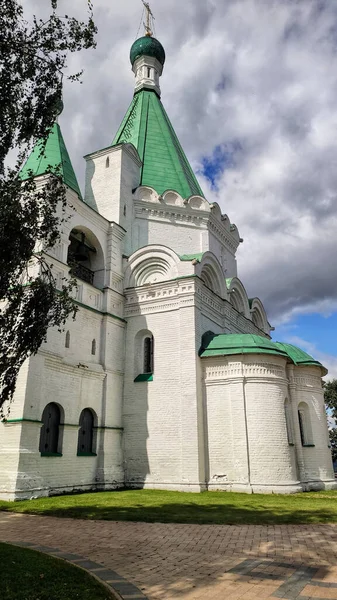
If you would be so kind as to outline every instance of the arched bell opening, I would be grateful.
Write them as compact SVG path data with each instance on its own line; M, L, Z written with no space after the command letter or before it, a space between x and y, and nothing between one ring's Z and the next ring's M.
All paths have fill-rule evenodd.
M104 287L104 258L102 249L97 239L91 231L83 227L77 227L71 231L69 238L68 256L67 261L71 269L71 274L77 278L99 288Z

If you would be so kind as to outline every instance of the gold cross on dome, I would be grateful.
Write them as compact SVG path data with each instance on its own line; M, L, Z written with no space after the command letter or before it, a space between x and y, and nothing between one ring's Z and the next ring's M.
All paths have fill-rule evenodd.
M149 4L150 3L143 0L142 1L146 11L146 23L144 23L145 31L145 35L149 37L151 37L153 34L151 23L153 23L154 17Z

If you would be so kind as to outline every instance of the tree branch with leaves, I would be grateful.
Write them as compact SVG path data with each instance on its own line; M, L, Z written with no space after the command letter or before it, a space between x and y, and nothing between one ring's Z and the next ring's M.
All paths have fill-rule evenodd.
M52 248L59 241L62 222L59 207L66 206L66 192L59 169L48 168L42 185L34 180L33 173L23 183L20 179L20 170L32 148L38 141L41 145L41 154L59 111L61 101L64 76L70 54L94 47L96 30L91 1L86 0L88 15L86 22L79 21L72 16L57 14L57 0L51 0L49 17L43 20L33 17L30 22L25 21L22 4L17 0L2 0L0 15L0 261L0 413L4 409L4 402L12 400L19 371L24 361L37 351L46 337L48 328L52 326L62 328L68 317L76 314L76 305L71 296L76 282L71 277L63 281L61 289L57 290L51 267L41 249ZM66 76L72 81L79 81L81 72ZM16 151L15 165L9 166L9 155Z
M326 406L331 416L337 424L337 379L334 379L324 383L324 398ZM333 427L329 429L329 433L333 462L337 461L337 427Z

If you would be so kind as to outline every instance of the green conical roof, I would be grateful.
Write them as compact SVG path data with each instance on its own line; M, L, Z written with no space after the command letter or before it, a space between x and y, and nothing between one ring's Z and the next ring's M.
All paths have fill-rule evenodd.
M21 170L20 175L22 180L28 179L33 172L33 177L43 175L50 169L55 169L60 165L63 180L66 185L78 194L82 200L82 197L75 173L73 169L67 149L64 142L60 127L57 122L53 126L45 144L41 141L37 143L25 164Z
M130 143L135 146L143 163L140 184L154 188L159 195L169 189L177 192L185 199L192 195L204 195L191 168L163 106L157 94L153 91L144 89L136 93L117 133L111 145L123 143Z

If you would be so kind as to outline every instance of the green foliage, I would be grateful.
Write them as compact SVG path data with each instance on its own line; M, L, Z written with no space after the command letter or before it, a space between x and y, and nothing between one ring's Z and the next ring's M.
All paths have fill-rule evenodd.
M48 556L36 551L7 544L0 543L0 555L1 563L6 566L1 575L0 588L0 594L1 600L67 600L71 599L90 600L111 600L112 596L104 586L83 570L62 560Z
M33 500L14 502L0 501L0 510L23 513L69 518L121 521L135 521L144 522L214 524L276 524L299 523L337 523L337 492L312 492L287 495L267 494L250 494L227 492L205 492L200 494L151 490L125 490L127 491L90 493L44 498Z
M85 24L69 16L57 16L57 0L51 0L49 19L42 21L34 17L30 23L24 20L22 4L17 0L2 0L0 18L1 41L0 46L0 212L0 414L4 407L4 401L12 401L19 369L26 358L36 352L46 337L48 326L62 327L68 317L75 314L76 308L71 295L76 282L71 278L63 280L62 290L56 290L52 269L43 251L51 248L58 242L63 218L62 208L65 204L65 189L58 169L50 170L42 185L31 178L22 183L19 177L19 172L32 147L39 140L45 143L59 111L62 98L63 73L67 65L69 54L85 48L95 47L95 28L90 0L88 4L88 19ZM8 155L14 151L18 154L15 165L8 168ZM67 78L77 81L81 75L77 73Z
M325 403L332 417L337 421L337 378L332 380L324 383L324 397ZM333 428L329 430L330 441L333 461L337 461L337 429Z

